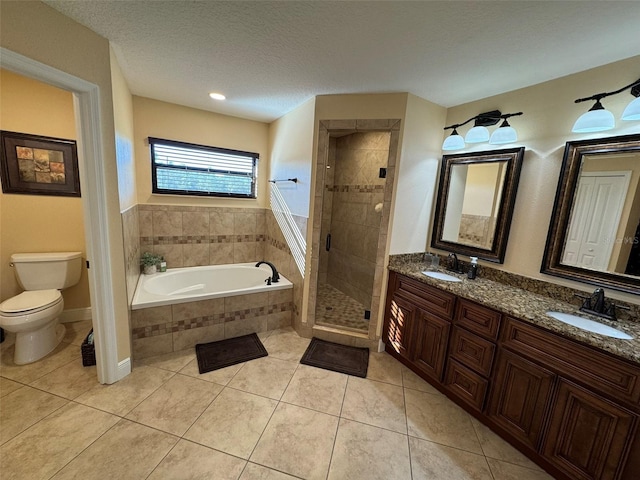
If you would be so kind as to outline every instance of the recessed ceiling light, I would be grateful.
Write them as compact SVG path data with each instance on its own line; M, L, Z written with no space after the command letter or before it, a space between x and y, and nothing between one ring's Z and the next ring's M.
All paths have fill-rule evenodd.
M208 95L213 99L218 100L224 100L226 99L225 95L218 93L213 92Z

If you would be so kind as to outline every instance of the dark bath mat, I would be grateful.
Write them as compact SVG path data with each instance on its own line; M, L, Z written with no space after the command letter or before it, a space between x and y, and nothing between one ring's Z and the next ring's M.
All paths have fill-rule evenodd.
M369 355L369 349L347 346L319 339L314 337L308 347L301 359L300 363L316 367L360 377L365 378L367 374Z
M199 372L201 374L236 364L263 357L269 355L256 333L247 335L223 340L219 341L196 345L196 354L198 362Z

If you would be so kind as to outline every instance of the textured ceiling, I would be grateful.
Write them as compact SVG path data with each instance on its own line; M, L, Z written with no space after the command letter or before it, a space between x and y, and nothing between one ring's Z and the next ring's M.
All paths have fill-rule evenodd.
M132 93L173 103L263 121L273 121L312 97L320 94L409 92L435 103L448 107L528 86L640 54L640 1L423 1L413 2L319 1L108 1L98 0L68 1L48 0L44 2L110 40ZM215 102L207 96L211 90L226 94L227 102ZM619 88L615 81L602 90Z

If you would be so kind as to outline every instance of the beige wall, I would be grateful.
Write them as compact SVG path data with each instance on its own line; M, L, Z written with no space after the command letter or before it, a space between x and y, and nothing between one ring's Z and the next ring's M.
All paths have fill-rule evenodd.
M439 165L441 156L442 130L445 121L446 109L414 95L407 95L406 112L402 127L401 148L396 183L394 190L394 201L392 205L390 254L418 252L423 251L428 243L436 190Z
M82 203L81 198L41 195L6 194L0 193L2 200L0 211L1 232L0 239L0 261L2 265L2 295L0 301L20 293L22 289L16 279L12 268L8 267L11 253L61 251L81 251L86 258ZM0 105L0 129L17 132L75 140L76 136L72 93L68 92L4 70L0 70ZM79 284L63 291L65 309L85 308L91 306L87 273L83 263L82 274Z
M133 147L134 139L133 116L133 99L114 53L110 48L111 68L111 74L113 94L114 125L115 129L117 171L118 179L118 188L121 212L128 209L137 204L136 175L136 168L134 151Z
M286 115L271 123L269 127L269 143L271 151L271 161L269 175L269 179L277 179L298 178L298 183L286 182L278 183L278 187L288 207L294 215L308 218L309 214L310 188L311 183L313 148L315 99L311 99Z
M142 97L133 96L134 130L135 134L134 145L136 164L136 177L138 204L163 204L186 205L219 206L249 208L267 207L268 203L267 185L269 168L269 126L265 123L228 116L177 105ZM257 199L234 199L224 198L152 194L150 156L147 137L152 137L259 153Z
M621 122L619 118L626 105L633 99L627 92L607 98L602 103L618 118L615 130L588 135L571 133L571 129L576 119L590 108L590 103L575 104L574 99L588 96L597 92L613 90L636 80L640 66L640 56L580 73L449 109L447 113L446 124L459 123L482 112L498 109L505 113L523 111L525 115L511 119L511 123L518 131L519 139L516 145L524 145L526 149L519 185L509 240L504 264L495 268L587 291L593 289L588 285L541 274L540 269L566 141L638 133L640 129L639 122ZM608 291L606 295L638 304L640 300L636 295ZM493 149L490 145L485 144L470 148L464 151L477 151ZM459 131L463 135L468 131L465 127Z
M107 40L51 8L40 2L2 1L0 5L0 46L99 86L100 106L101 151L107 189L106 218L111 270L113 298L113 308L116 320L116 340L119 362L130 357L130 338L126 290L123 280L125 276L120 212L115 147L114 118L111 81L109 44Z

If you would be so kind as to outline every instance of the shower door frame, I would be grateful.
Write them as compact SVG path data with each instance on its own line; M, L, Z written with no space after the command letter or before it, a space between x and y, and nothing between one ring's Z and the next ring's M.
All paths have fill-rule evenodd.
M378 338L378 326L382 321L384 306L382 292L385 281L385 267L388 249L388 234L399 142L401 119L354 119L352 120L322 120L318 121L317 142L317 151L315 169L315 194L313 198L313 216L311 238L312 242L309 281L309 294L307 308L307 324L313 328L320 328L352 337L358 337L367 344L373 344ZM371 303L371 316L367 333L323 325L316 326L316 306L320 259L322 217L324 202L326 166L329 154L329 139L332 134L344 135L364 132L390 132L390 137L383 205L378 238L375 269Z

